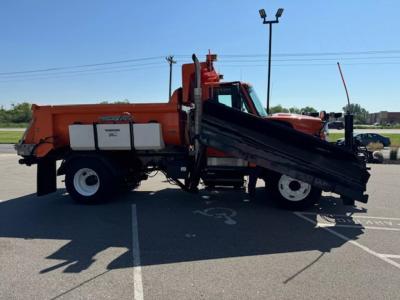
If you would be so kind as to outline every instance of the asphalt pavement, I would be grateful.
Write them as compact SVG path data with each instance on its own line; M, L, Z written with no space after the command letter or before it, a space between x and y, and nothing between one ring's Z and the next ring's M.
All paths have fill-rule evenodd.
M15 154L16 152L15 147L14 149L14 144L0 144L0 154L4 153Z
M368 187L371 202L353 207L344 207L338 198L330 194L323 194L320 205L306 212L291 212L278 209L266 198L262 184L258 185L256 199L249 199L244 191L227 189L214 191L202 190L196 195L186 193L171 185L160 174L145 182L135 191L111 197L107 203L96 205L80 205L73 202L63 188L62 177L59 181L59 190L54 194L42 197L35 197L35 167L18 166L16 154L0 154L0 299L284 299L398 299L400 276L400 206L399 165L372 165L372 175Z

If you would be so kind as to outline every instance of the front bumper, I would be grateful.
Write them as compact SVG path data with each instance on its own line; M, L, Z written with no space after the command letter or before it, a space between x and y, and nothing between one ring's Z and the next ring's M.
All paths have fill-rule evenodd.
M14 146L14 147L17 152L18 155L23 157L32 156L36 145L34 144L27 144L19 143Z

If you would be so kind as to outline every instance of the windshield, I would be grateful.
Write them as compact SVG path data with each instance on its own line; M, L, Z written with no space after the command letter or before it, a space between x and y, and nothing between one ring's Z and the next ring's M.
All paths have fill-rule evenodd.
M267 117L267 114L265 109L261 103L255 91L252 87L248 87L248 92L253 102L258 114L262 117Z

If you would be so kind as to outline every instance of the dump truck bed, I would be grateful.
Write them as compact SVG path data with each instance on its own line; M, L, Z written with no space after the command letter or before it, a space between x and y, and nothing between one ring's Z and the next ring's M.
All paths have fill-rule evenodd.
M69 125L76 124L89 124L98 123L102 117L117 116L131 116L134 123L160 123L162 127L164 140L167 144L174 145L179 145L182 143L181 138L181 122L177 103L152 103L150 104L107 104L73 105L45 106L32 105L32 111L33 115L32 122L23 139L23 144L34 145L34 151L32 154L39 158L47 155L50 151L59 149L70 146L69 137Z
M364 161L352 152L296 130L268 119L263 119L220 104L207 101L203 107L202 126L200 138L201 143L207 146L215 148L233 156L244 159L266 169L278 172L308 183L325 191L331 191L344 197L365 202L368 198L364 194L369 175Z

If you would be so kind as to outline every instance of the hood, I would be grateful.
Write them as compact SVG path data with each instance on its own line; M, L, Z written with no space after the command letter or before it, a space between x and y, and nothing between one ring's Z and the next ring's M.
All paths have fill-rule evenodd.
M288 113L275 113L275 114L268 116L267 119L273 119L287 122L292 125L294 129L313 135L319 135L321 130L323 126L323 122L320 118L303 115Z

